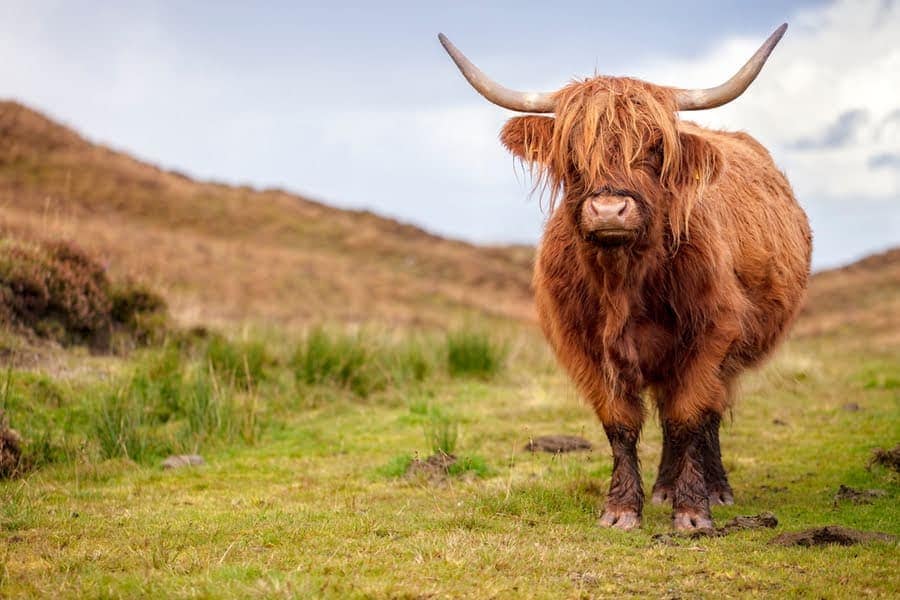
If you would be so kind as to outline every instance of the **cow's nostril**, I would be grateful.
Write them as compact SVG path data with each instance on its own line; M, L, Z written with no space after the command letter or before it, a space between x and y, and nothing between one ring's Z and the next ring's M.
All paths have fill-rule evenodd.
M631 198L626 198L624 202L620 205L620 209L618 211L618 216L623 217L628 210L631 202Z

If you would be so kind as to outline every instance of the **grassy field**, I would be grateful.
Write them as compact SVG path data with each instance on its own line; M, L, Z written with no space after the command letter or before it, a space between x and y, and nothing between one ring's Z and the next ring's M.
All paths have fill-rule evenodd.
M646 506L643 529L628 534L599 528L596 523L611 472L609 449L599 424L555 364L535 325L529 281L532 248L487 248L445 239L367 212L339 210L284 192L197 182L88 142L72 131L17 103L0 102L0 463L0 597L666 597L896 597L900 591L897 543L789 548L770 544L777 534L830 524L900 535L900 475L882 466L869 466L872 451L900 443L900 248L815 277L792 339L763 370L745 377L742 397L722 430L723 455L737 504L714 509L715 522L770 511L780 520L777 529L742 531L716 538L672 538L669 509ZM594 444L593 451L551 455L524 450L533 437L554 434L582 435ZM660 429L650 417L641 444L645 490L653 483L660 450ZM24 452L11 479L5 462L6 424L19 432ZM166 471L160 465L169 454L202 454L206 465ZM878 491L863 503L834 499L841 486Z
M791 342L766 369L746 379L742 398L723 432L723 454L735 490L736 504L713 511L719 525L730 517L771 511L780 519L777 530L746 531L715 539L658 540L653 535L670 531L669 510L648 505L643 530L628 534L595 526L612 465L601 429L553 363L537 333L524 326L421 336L322 329L296 339L261 333L230 341L216 337L135 353L127 360L74 356L78 369L59 369L57 378L11 369L0 388L9 419L33 444L29 459L38 466L23 478L0 482L0 595L7 597L291 597L698 597L733 595L830 597L895 596L900 586L896 543L785 549L768 544L777 533L830 524L900 534L900 481L885 467L865 468L873 450L900 442L900 366L895 349L846 350L818 339ZM524 451L528 439L542 434L581 434L596 445L593 452L552 455ZM445 477L403 476L407 464L440 448L458 454L462 466ZM652 484L660 447L659 427L649 422L640 448L647 488ZM165 472L158 464L167 453L194 451L202 453L208 465ZM833 500L840 485L886 491L866 505Z

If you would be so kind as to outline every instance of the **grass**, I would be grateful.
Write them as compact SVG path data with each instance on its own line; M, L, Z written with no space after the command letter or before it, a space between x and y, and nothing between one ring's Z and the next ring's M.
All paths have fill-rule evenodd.
M495 341L485 332L464 328L449 333L446 338L446 348L448 371L453 376L476 376L488 378L498 373L502 368L506 353L506 349Z
M92 378L63 381L15 371L6 405L11 420L30 442L35 431L48 430L64 452L23 478L0 483L0 596L410 597L757 596L802 597L891 596L899 586L896 544L800 549L768 545L775 533L829 524L900 534L900 480L883 467L865 468L872 449L900 442L900 394L890 383L900 374L900 366L891 352L846 355L841 347L795 341L762 372L748 378L733 418L723 430L723 450L738 504L713 510L718 523L736 515L773 511L780 528L666 545L654 541L653 534L670 531L669 509L647 506L644 527L631 535L597 528L596 520L612 467L601 429L545 353L511 354L502 378L454 377L441 366L445 338L416 339L430 367L425 378L388 378L384 388L364 399L336 379L314 383L324 400L314 406L297 405L294 352L260 339L272 362L252 393L210 369L205 348L148 351L134 354L103 388ZM474 473L477 477L451 477L441 486L402 477L414 456L423 457L437 449L464 455L450 475ZM166 472L159 469L153 443L177 446L198 433L207 467ZM597 445L596 452L565 455L534 454L522 450L529 437L549 433L583 434ZM350 335L384 366L404 343L402 336ZM640 448L646 489L652 484L660 445L659 428L649 422ZM887 491L870 504L834 503L839 485ZM100 453L90 433L99 406L110 410L109 453ZM260 424L252 444L243 438L239 424L252 412ZM510 347L541 345L536 334L524 333ZM843 409L852 401L860 410Z

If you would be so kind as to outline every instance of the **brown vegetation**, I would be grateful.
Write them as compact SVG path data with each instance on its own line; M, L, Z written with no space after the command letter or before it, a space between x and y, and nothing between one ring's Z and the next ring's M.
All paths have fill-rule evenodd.
M161 297L141 286L130 283L113 284L108 280L105 268L76 244L66 241L17 237L0 229L0 326L30 336L52 340L62 344L86 344L97 350L110 350L114 333L123 332L137 344L149 343L165 325L165 303Z
M270 320L289 325L321 320L440 324L472 312L507 319L533 319L529 286L530 248L484 248L445 239L365 211L343 211L279 190L256 190L195 181L88 142L70 130L21 105L5 101L0 104L0 224L17 233L74 240L88 251L104 258L112 278L132 277L163 292L177 321L188 324Z

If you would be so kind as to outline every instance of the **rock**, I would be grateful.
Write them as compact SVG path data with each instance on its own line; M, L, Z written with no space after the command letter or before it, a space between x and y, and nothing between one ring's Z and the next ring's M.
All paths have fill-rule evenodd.
M774 545L808 547L835 544L847 546L869 542L892 542L897 540L896 536L878 532L864 532L841 526L826 526L793 533L784 533L773 539L770 543Z
M858 412L861 408L859 404L855 402L850 402L843 405L842 408L844 411L851 412Z
M533 452L539 451L551 453L563 453L576 451L591 450L593 447L589 441L581 437L568 435L547 435L531 439L525 447L526 450Z
M199 455L172 455L164 460L161 465L163 469L175 469L185 467L198 466L202 466L206 464L205 460Z

